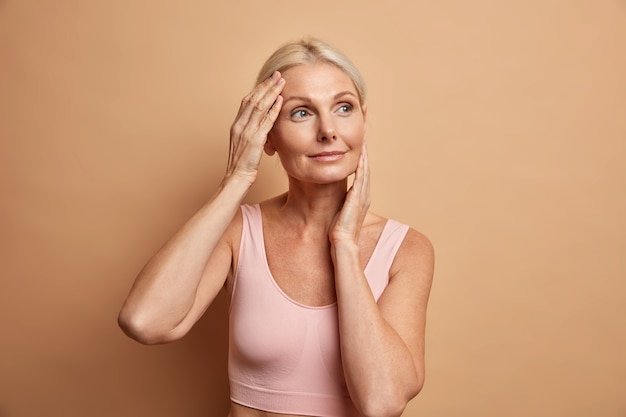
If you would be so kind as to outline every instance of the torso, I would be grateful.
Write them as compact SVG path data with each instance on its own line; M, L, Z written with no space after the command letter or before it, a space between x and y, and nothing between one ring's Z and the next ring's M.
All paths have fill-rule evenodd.
M278 209L277 198L261 204L265 250L269 268L274 279L283 292L292 299L302 304L312 306L325 306L337 301L334 283L334 270L330 250L328 231L311 232L306 234L287 227ZM359 237L360 255L361 264L364 269L374 250L387 219L372 213L368 212ZM304 417L294 415L278 414L250 408L231 402L231 409L228 417ZM234 266L238 257L238 239L233 239Z

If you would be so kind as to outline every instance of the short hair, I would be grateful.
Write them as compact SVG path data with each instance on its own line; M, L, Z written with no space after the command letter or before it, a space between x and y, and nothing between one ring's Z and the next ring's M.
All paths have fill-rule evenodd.
M259 72L257 79L257 85L270 76L276 71L282 72L299 65L313 64L319 62L323 62L331 64L339 68L350 77L357 91L361 105L365 102L366 94L366 88L365 83L360 73L354 64L341 51L318 39L312 38L304 38L299 40L287 43L276 50L267 60Z

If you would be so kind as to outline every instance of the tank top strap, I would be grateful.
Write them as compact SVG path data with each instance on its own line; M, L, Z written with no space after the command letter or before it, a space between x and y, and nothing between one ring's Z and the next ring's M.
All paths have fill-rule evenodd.
M392 219L388 219L381 234L364 272L368 281L373 294L376 300L380 298L389 281L389 272L398 250L402 243L410 227Z
M260 206L257 204L253 205L241 205L242 218L243 216L240 250L245 249L244 253L254 256L256 260L259 255L262 259L264 256L264 251L263 230Z
M241 239L239 247L239 255L234 278L233 287L231 295L231 302L234 300L239 281L240 272L245 270L258 268L263 265L264 253L263 235L261 213L259 205L241 205L240 208L242 215L242 228Z

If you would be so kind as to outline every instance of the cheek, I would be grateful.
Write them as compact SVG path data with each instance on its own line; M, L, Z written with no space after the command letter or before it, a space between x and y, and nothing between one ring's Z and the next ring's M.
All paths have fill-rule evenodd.
M298 149L302 143L307 143L312 137L315 138L315 133L311 128L310 124L306 123L286 123L276 122L268 136L278 151L283 150Z
M345 139L357 144L363 142L365 135L365 126L361 123L353 123L346 125L344 131L343 129Z

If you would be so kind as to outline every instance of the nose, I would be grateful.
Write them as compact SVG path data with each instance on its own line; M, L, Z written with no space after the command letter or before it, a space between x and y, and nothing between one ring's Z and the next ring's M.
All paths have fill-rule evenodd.
M320 123L318 131L318 141L323 142L325 141L336 140L337 138L335 130L330 118L327 116L325 117L320 117Z

